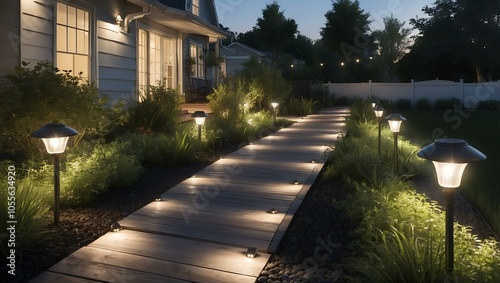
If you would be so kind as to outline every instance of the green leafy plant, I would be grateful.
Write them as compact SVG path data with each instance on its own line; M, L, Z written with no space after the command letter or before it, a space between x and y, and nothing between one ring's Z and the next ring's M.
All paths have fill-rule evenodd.
M254 92L258 94L255 98L255 104L257 108L257 111L268 109L271 102L281 102L288 98L292 90L291 86L286 82L280 70L269 65L263 62L259 62L257 58L253 57L244 64L244 68L239 75L240 75L247 84L253 84L256 91Z
M163 132L173 134L178 123L178 121L180 106L183 101L182 96L174 89L166 87L166 81L165 79L151 86L141 94L138 102L129 102L129 118L127 124L128 129L134 131L146 132L147 133L152 131L159 132Z
M370 102L370 101L357 97L352 100L352 101L349 107L350 113L350 114L346 119L346 120L348 124L352 122L356 123L358 122L362 122L375 121L375 114L373 108L373 107Z
M451 98L449 99L437 99L434 103L434 108L439 109L454 109L457 105L461 107L462 105L462 104L458 98Z
M0 185L2 188L0 191L0 208L2 212L0 215L0 220L4 225L8 225L8 221L13 219L8 218L8 207L15 202L14 214L16 223L15 226L15 246L8 246L9 231L4 229L0 234L0 252L3 260L9 255L10 249L14 249L18 256L25 250L37 243L45 240L50 236L49 232L45 230L45 223L42 219L49 210L49 206L41 201L39 191L36 185L32 183L22 182L21 175L16 175L16 181L13 186L15 189L15 195L10 195L8 189L7 178L2 178ZM7 176L6 172L2 171L2 176ZM7 168L7 166L2 166L2 168Z
M401 109L411 109L412 107L412 103L410 99L398 99L396 102L396 108Z
M429 100L426 98L425 97L418 99L416 102L416 108L419 109L427 109L431 108L431 104Z
M125 144L118 142L112 142L107 144L97 144L90 153L68 153L67 158L61 165L61 188L60 197L62 206L75 206L88 204L95 200L97 197L106 192L112 187L123 189L133 185L139 178L143 170L135 155L126 154ZM45 203L52 204L53 188L53 166L46 163L38 168L32 168L28 169L29 174L26 181L30 182L38 186L41 196Z
M301 116L309 115L314 114L316 101L311 100L313 99L308 99L301 97L300 99L294 98L290 99L290 100L286 105L286 110L287 114Z
M113 111L109 108L107 98L99 93L97 88L93 84L84 81L78 76L66 71L61 71L47 62L41 62L29 69L29 63L23 62L22 66L17 68L14 72L5 75L6 83L1 86L0 95L4 98L0 106L0 143L2 152L11 152L27 157L37 156L41 153L38 147L38 140L29 138L30 134L45 124L52 122L61 122L77 130L80 134L80 138L85 135L101 137L109 132L112 128L118 126L112 118Z
M186 131L178 131L173 135L168 135L161 133L144 134L138 133L130 133L119 137L119 140L124 143L128 154L137 156L137 157L144 166L171 166L179 164L186 164L195 160L197 149L196 141L194 137L194 129L192 132Z

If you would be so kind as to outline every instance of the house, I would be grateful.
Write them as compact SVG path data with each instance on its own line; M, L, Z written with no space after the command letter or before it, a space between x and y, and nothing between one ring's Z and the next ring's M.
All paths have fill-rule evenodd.
M81 73L83 77L96 83L101 92L107 94L113 99L139 99L138 93L147 86L156 84L160 80L166 79L167 86L177 89L186 94L186 100L190 99L189 89L191 77L204 79L206 75L205 57L211 45L217 55L219 51L219 40L227 35L219 26L214 0L73 0L69 1L57 0L20 0L18 1L2 1L0 5L0 31L3 35L0 40L0 76L9 73L24 61L31 62L31 66L41 61L52 61L57 68L64 70L72 70L73 74Z
M220 52L220 56L225 59L221 66L221 71L223 75L227 76L231 76L244 68L243 64L249 60L250 58L255 57L260 61L267 60L266 53L263 52L238 42L234 42L226 46L222 46Z

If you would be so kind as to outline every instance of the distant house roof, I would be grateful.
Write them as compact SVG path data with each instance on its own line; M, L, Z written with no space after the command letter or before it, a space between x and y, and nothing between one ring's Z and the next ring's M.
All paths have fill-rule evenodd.
M223 48L220 53L226 53L223 55L240 56L253 56L262 57L266 56L266 52L260 51L249 46L238 42L235 42L221 48Z

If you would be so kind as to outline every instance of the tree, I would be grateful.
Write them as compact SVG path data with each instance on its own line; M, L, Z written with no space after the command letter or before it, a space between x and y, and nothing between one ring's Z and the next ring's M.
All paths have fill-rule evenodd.
M333 9L325 14L327 21L325 27L323 27L320 33L325 44L335 52L343 56L346 62L350 62L362 55L364 50L370 43L368 35L370 22L368 19L370 14L360 9L358 0L352 2L349 0L337 0L337 2L333 2Z
M398 20L391 15L391 17L387 17L383 19L384 25L384 30L378 30L373 32L372 35L378 45L378 61L381 69L382 75L384 81L392 81L394 78L394 64L405 55L410 43L409 36L411 32L411 29L403 27L405 23Z
M278 57L289 43L294 39L297 32L297 25L293 19L286 19L283 13L279 11L280 6L275 1L271 4L266 5L266 9L263 10L263 17L257 19L257 25L254 29L255 35L256 37L266 49L271 51L271 59L274 64Z
M498 68L500 61L498 54L500 54L500 1L496 0L437 0L432 7L426 6L422 9L429 17L420 19L412 19L411 22L420 32L417 39L418 47L410 52L421 52L420 56L424 64L428 64L434 60L445 58L450 65L466 66L474 74L476 82L481 82L487 79L491 80L494 76L499 77Z
M368 34L370 21L368 19L370 15L359 8L359 1L343 0L337 0L337 2L333 2L333 9L325 14L327 21L325 26L321 31L322 40L326 46L339 56L341 61L336 66L339 70L340 81L354 82L362 81L369 77L366 63L369 60L364 60L372 55L373 45L373 41ZM334 81L339 81L335 78Z

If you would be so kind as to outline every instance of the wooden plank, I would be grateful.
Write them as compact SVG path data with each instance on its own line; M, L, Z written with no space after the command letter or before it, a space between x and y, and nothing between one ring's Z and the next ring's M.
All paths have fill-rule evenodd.
M73 259L90 262L94 264L101 264L140 271L157 276L162 276L191 282L222 283L230 282L239 283L255 283L255 277L234 273L230 273L219 270L206 268L199 266L182 264L175 262L168 261L136 255L88 247L84 247L79 250L68 257L69 259ZM57 264L49 270L70 274L75 267L73 264L68 264L69 260ZM251 263L251 260L241 255L239 261L243 261Z
M62 278L53 278L60 281L53 280L41 281L38 282L120 282L142 282L161 283L165 282L174 283L186 283L190 281L187 281L173 278L144 272L128 268L99 263L69 257L51 268L49 273L58 275ZM82 281L70 281L78 279Z
M88 283L103 282L101 281L96 281L82 278L73 276L74 275L68 275L56 273L48 271L42 273L33 279L28 282L33 283L40 283L55 282L76 283Z
M127 221L121 221L120 224L125 227L138 230L142 230L146 223L151 225L149 227L159 226L159 231L163 230L160 226L168 230L170 234L182 233L182 232L190 230L187 233L193 234L206 232L230 236L245 237L264 240L270 238L279 224L279 221L271 229L263 230L258 222L250 228L231 223L227 225L202 222L192 219L189 224L179 219L167 218L155 218L148 215L133 214ZM134 222L138 223L133 226L130 224Z
M146 206L135 212L134 214L146 216L157 219L172 218L185 220L184 225L190 225L190 221L224 225L232 225L246 229L251 229L257 225L261 225L265 224L276 225L281 221L280 217L284 217L282 213L274 214L267 213L270 208L256 210L242 209L243 210L231 209L226 209L215 206L210 206L210 202L207 198L206 203L199 205L191 203L187 203L171 200ZM132 215L130 215L120 221L120 223L126 223ZM189 221L187 221L186 216L189 216Z
M245 275L258 276L262 269L262 265L268 260L264 257L255 258L249 266L249 260L241 260L247 247L238 247L212 243L195 240L159 235L143 233L135 231L124 230L117 233L109 233L92 243L89 247L99 248L131 254L144 256L157 259L201 266L212 269L217 269L229 272L236 270L245 270Z
M132 228L137 231L160 234L192 239L196 239L213 242L214 243L220 243L238 246L252 246L260 249L266 251L269 244L273 236L273 233L269 233L267 238L261 239L255 238L254 231L250 230L245 231L242 228L233 230L243 234L246 232L248 236L230 235L230 233L222 234L216 232L196 230L194 229L189 229L190 226L178 227L164 225L156 223L140 222L133 219L130 219L121 225L126 229Z

